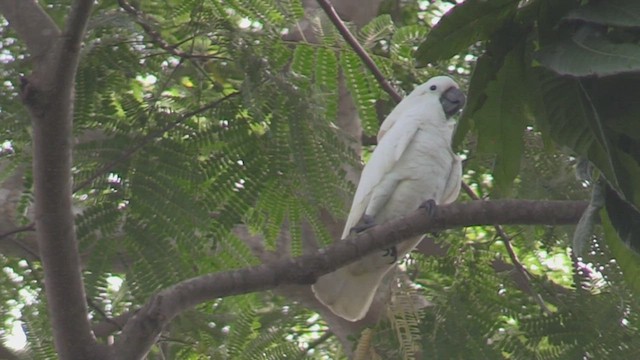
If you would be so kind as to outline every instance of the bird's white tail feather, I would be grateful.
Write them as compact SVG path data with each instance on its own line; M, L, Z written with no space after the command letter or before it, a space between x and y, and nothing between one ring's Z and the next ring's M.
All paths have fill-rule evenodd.
M348 266L320 277L316 283L312 286L313 291L317 299L326 306L334 313L339 316L350 321L356 321L362 319L367 313L372 302L377 289L382 279L390 267L383 268L378 270L366 272L360 272L355 276Z

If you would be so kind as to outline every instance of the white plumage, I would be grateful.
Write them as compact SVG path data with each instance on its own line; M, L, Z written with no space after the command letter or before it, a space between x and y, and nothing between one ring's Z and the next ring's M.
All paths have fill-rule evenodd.
M433 78L413 90L385 119L378 135L378 144L363 171L342 236L346 238L354 226L361 225L364 215L378 225L412 212L427 200L432 199L437 204L445 204L455 201L459 192L462 172L460 158L451 150L451 138L456 122L447 118L457 112L464 104L464 96L450 77L438 76ZM312 287L317 299L338 315L350 321L362 319L368 311L378 287L386 273L395 266L393 255L388 250L369 255L352 264L320 277ZM403 242L396 247L397 258L401 259L421 241L421 236Z

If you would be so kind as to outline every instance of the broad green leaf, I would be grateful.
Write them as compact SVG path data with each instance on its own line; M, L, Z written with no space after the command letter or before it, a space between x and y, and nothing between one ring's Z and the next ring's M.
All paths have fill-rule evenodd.
M578 155L584 156L594 163L604 174L609 181L613 181L615 177L611 163L603 144L599 143L589 124L594 123L592 107L586 99L578 81L574 79L559 77L542 68L533 68L531 74L531 86L538 87L531 93L540 97L538 99L530 98L531 104L541 101L536 108L537 112L535 118L544 135L551 138L557 143L571 149Z
M589 81L583 81L588 87L588 91L600 115L605 121L607 127L634 140L640 140L640 101L637 100L640 96L640 74L636 75L624 74L626 75L615 76L598 79L593 79Z
M623 199L620 193L612 188L609 184L604 183L603 191L605 209L612 225L615 229L618 236L622 241L626 245L636 252L640 254L640 211L625 199Z
M636 205L636 207L640 207L640 167L638 161L628 154L617 147L615 150L616 169L621 176L618 176L619 182L619 187L623 192L629 201Z
M543 65L561 75L582 76L605 76L640 71L640 45L629 43L616 44L608 40L605 35L588 26L583 26L572 36L563 38L542 48L536 53L536 57Z
M535 3L539 5L537 11L537 28L536 30L538 39L543 46L548 42L553 42L557 37L557 27L562 18L572 9L576 8L580 4L580 0L542 0Z
M605 1L592 2L584 6L572 10L565 18L569 20L577 20L610 26L631 27L640 27L640 2L636 0L609 0Z
M460 118L454 134L452 143L454 148L458 148L462 143L468 131L472 128L474 115L485 103L487 96L485 92L487 87L490 82L496 79L497 73L503 65L506 56L514 46L522 44L526 32L521 28L513 23L509 23L499 30L493 35L492 40L488 42L486 51L480 56L476 62L472 75L467 96L467 104L463 113Z
M532 71L530 84L536 87L530 99L534 105L540 101L536 109L536 121L545 136L570 149L576 154L587 158L601 171L610 184L623 194L628 201L632 201L636 206L640 206L639 194L640 190L640 155L635 149L639 145L633 138L616 132L608 125L623 121L637 121L638 115L628 112L633 109L639 92L626 81L617 77L612 82L609 78L601 79L579 80L557 76L542 68L537 68ZM539 98L533 98L538 93Z
M463 112L458 121L452 140L452 147L457 150L462 144L466 135L471 129L473 125L473 116L484 104L487 98L485 91L488 84L496 76L495 61L490 55L484 54L477 60L473 71L467 96L467 103Z
M573 235L572 244L573 251L576 256L585 256L590 246L590 244L593 238L595 225L600 222L599 214L605 203L605 187L604 182L596 182L592 188L591 198L589 204L583 213L576 227Z
M426 39L418 48L416 57L419 65L425 65L440 60L446 59L466 49L478 41L488 39L504 22L512 17L516 10L519 1L512 0L469 0L455 7L445 14L429 33Z
M613 225L606 210L600 211L605 240L616 261L622 270L624 279L626 280L626 284L636 296L640 296L640 255L628 248L620 238Z
M528 95L527 85L524 81L523 56L523 47L518 47L507 55L495 81L491 81L487 86L485 93L487 97L483 107L475 113L474 118L478 134L478 150L484 152L491 152L496 154L493 173L496 187L499 192L507 192L513 181L519 173L521 156L523 151L523 131L527 123L526 108L526 99Z

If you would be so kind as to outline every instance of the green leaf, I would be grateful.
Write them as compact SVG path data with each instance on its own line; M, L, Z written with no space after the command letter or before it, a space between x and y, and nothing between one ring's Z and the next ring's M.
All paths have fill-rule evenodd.
M618 176L619 188L625 195L628 201L632 203L637 207L640 207L640 167L637 159L635 159L630 155L616 147L615 151L616 171L621 175Z
M594 227L599 221L599 213L605 203L605 188L603 182L598 182L593 185L591 197L589 204L583 213L575 229L572 240L572 245L573 253L577 256L583 256L587 255L587 251L594 235Z
M636 296L640 296L640 255L628 248L620 238L617 233L606 210L601 210L601 216L602 224L606 243L610 249L622 271L626 284Z
M488 39L497 29L501 27L504 21L512 17L517 8L518 1L510 0L469 0L455 7L446 14L442 18L432 29L423 43L419 46L416 56L419 65L423 66L436 61L446 59L466 49L478 41Z
M584 156L594 163L604 174L609 181L613 181L616 177L606 150L603 144L597 141L598 137L590 125L595 123L593 111L578 80L556 76L542 68L534 68L531 75L532 86L537 87L531 94L540 98L538 99L531 98L532 105L540 101L535 118L544 135L551 138L556 142L571 149L578 155Z
M416 49L415 48L427 33L427 29L420 25L410 25L400 28L394 33L391 39L390 55L393 60L408 61L409 59L412 63Z
M359 40L363 47L367 48L371 47L380 40L390 36L395 31L395 26L390 15L384 14L373 19L359 31Z
M518 174L520 169L520 162L524 148L523 139L523 131L527 123L526 108L526 99L528 95L527 85L524 81L523 56L523 48L519 47L510 52L506 57L503 66L498 72L496 80L489 83L486 88L486 101L483 107L474 114L475 125L478 130L478 150L482 152L491 152L496 154L493 175L497 190L501 192L507 192L511 184Z
M495 61L490 55L484 54L477 60L473 71L467 96L467 104L463 112L458 121L452 140L452 147L457 150L462 144L466 135L471 129L473 125L473 116L484 104L487 97L485 93L486 88L490 81L495 78Z
M490 82L496 79L497 73L502 67L506 56L515 46L522 44L526 35L522 28L513 23L507 23L504 27L497 31L487 45L486 50L477 60L472 74L467 97L467 104L463 113L459 120L454 134L452 143L454 148L459 148L467 133L472 128L474 115L485 103L487 96L485 92L487 87Z
M292 71L306 77L311 78L314 70L315 56L315 50L312 46L305 44L299 44L296 48L293 55L293 60L291 66Z
M537 60L550 69L561 75L581 76L605 76L640 71L640 46L632 43L625 43L617 44L610 41L600 32L589 26L582 26L574 35L565 37L540 49L535 55Z
M315 74L315 83L320 87L322 96L325 101L324 107L326 115L326 119L331 121L337 117L338 105L338 98L336 90L339 87L338 82L338 61L334 50L325 48L319 48L317 52Z
M579 80L557 76L540 67L533 70L529 82L533 87L530 99L536 112L536 121L543 134L561 145L569 148L576 154L587 158L602 172L607 181L629 201L640 207L640 153L635 149L639 146L634 134L617 133L617 124L626 121L637 121L638 117L635 104L640 93L637 85L633 85L633 81L624 77L612 77L597 79ZM632 127L618 127L622 129L632 129Z
M604 192L604 204L612 226L614 227L618 236L622 241L625 244L637 253L640 253L640 211L636 208L628 201L622 198L619 193L610 186L605 183Z
M379 96L379 89L375 80L371 74L363 66L359 58L355 53L345 50L340 55L340 61L348 88L355 101L365 132L371 135L377 133L379 126L378 118L375 108L375 102Z
M565 18L569 20L577 20L610 26L631 27L640 27L640 3L636 0L609 0L605 1L592 2L584 6L572 10Z

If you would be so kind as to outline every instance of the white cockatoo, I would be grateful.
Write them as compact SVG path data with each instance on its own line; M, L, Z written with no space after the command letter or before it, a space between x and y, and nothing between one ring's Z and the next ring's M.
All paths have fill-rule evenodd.
M463 107L466 98L457 85L450 77L438 76L417 87L390 113L381 126L378 136L378 144L363 170L342 236L343 240L352 231L383 223L407 214L426 204L445 204L455 201L460 189L462 169L460 158L451 150L451 140L456 121L448 119ZM317 299L338 316L351 321L362 319L368 311L379 285L384 277L395 265L396 259L401 259L419 243L422 235L400 243L396 247L366 256L352 264L320 277L312 287Z

